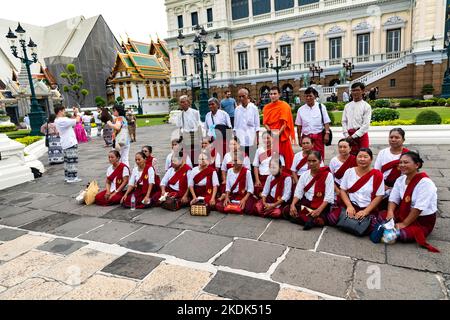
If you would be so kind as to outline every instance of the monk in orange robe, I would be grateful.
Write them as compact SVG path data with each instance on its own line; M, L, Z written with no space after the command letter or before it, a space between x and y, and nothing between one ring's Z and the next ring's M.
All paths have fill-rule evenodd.
M286 168L290 168L293 162L294 156L292 145L295 141L295 128L291 108L286 102L280 100L280 89L277 87L273 87L270 92L271 103L267 104L264 108L263 113L264 120L263 124L267 130L271 131L274 138L274 143L273 148L276 153L279 148L279 154L284 156Z

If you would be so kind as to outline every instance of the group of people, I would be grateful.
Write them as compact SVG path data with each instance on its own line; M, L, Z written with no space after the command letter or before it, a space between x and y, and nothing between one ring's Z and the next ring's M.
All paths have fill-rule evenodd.
M355 84L352 89L353 101L347 105L343 115L344 138L338 142L338 155L325 165L325 145L331 141L330 122L325 108L317 102L317 92L309 87L305 95L306 104L299 109L295 123L302 152L293 154L292 143L296 141L294 122L290 107L279 99L280 92L278 88L272 88L270 95L273 102L264 108L264 124L266 131L260 136L259 115L255 106L250 104L246 88L239 90L240 105L235 109L234 126L227 113L220 109L220 102L215 98L208 100L211 112L206 115L206 135L197 146L195 136L200 121L198 111L190 108L187 97L180 97L182 112L178 125L181 137L171 141L172 152L167 156L164 172L157 172L151 146L147 146L135 155L136 166L132 171L119 152L113 150L109 154L110 165L106 177L106 190L97 195L97 204L104 205L122 204L126 207L134 206L142 209L154 206L168 207L177 209L200 203L208 205L210 209L225 213L237 213L279 219L283 218L295 223L303 225L305 230L326 225L336 226L343 217L369 221L366 235L376 232L378 226L391 220L395 222L396 237L400 241L414 241L432 251L439 251L426 242L426 238L432 231L436 222L437 202L437 189L433 182L421 169L424 163L419 154L404 148L405 132L400 128L393 129L389 135L389 148L380 151L373 167L374 156L369 146L368 130L370 123L371 110L362 98L364 84Z

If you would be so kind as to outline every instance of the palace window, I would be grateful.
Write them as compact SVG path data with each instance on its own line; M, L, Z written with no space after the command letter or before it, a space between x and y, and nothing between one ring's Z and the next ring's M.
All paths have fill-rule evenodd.
M177 18L178 24L178 28L181 29L184 27L183 16L181 15L180 14Z
M342 55L342 37L339 37L335 38L331 38L330 41L330 60L334 60L341 59Z
M264 69L268 67L268 59L269 57L268 48L258 49L259 64L259 68L262 69Z
M216 57L215 55L211 55L210 57L210 61L211 71L213 73L215 73L217 69L216 66Z
M307 42L304 42L304 59L305 63L314 62L316 61L316 45L315 41L311 41Z
M198 17L198 13L196 12L192 12L191 14L191 18L192 26L194 27L198 25L199 24Z
M249 9L248 0L231 0L232 15L232 19L235 20L246 18L249 16Z
M207 21L208 23L213 22L213 10L212 8L208 8L207 11Z
M194 68L195 74L200 74L201 68L201 64L199 59L194 57Z
M133 98L132 95L131 87L129 84L127 87L127 95L128 99L132 99Z
M275 0L275 10L278 11L287 9L295 7L294 6L294 0Z
M290 57L292 60L291 56L292 57L291 53L292 49L291 51L291 45L284 45L280 46L280 54L282 58L284 55L285 59L286 57Z
M253 2L253 14L254 16L272 12L271 11L271 0L252 0Z
M357 56L366 56L370 55L370 34L368 33L366 34L359 34L357 37Z
M248 56L246 51L242 52L238 52L239 68L239 70L248 70Z
M387 53L401 52L401 29L395 29L393 30L388 30L387 33Z
M124 87L122 86L121 85L119 89L120 91L120 98L121 96L124 100L125 96L124 91Z
M315 3L320 1L318 0L298 0L299 4L299 6L310 4Z
M186 59L182 59L181 61L182 63L182 74L184 77L187 76L187 66Z

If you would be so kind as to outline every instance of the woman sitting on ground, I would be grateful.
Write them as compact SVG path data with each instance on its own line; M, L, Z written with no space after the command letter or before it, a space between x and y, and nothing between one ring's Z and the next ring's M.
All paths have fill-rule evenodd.
M181 154L182 159L186 165L187 164L191 169L193 166L190 156L186 153L186 149L183 144L181 139L175 139L171 141L171 151L166 158L165 166L165 170L166 172L171 168L172 164L172 158L174 154L178 155Z
M336 225L342 212L346 212L350 218L361 220L367 217L370 219L371 223L366 233L370 234L378 222L379 216L379 206L384 196L384 186L383 175L378 169L372 169L373 154L371 150L367 148L361 148L357 154L357 167L347 170L342 180L340 196L343 201L328 215L328 223L331 225Z
M221 167L221 157L220 153L218 153L216 148L215 147L215 143L210 139L214 139L211 137L205 137L203 138L202 139L202 147L201 152L207 154L210 160L208 161L210 162L209 166L218 172L220 171Z
M259 216L277 219L282 217L282 212L291 198L292 188L292 180L291 176L282 170L283 165L281 159L277 157L272 157L269 164L270 176L267 178L261 195L262 199L256 205L256 212Z
M304 230L308 230L314 227L322 227L326 224L328 215L335 198L334 189L334 179L328 167L321 167L322 159L321 151L312 151L308 157L309 170L302 174L295 190L293 202L290 207L286 207L283 214L287 219L294 223L304 225Z
M192 170L189 176L189 187L192 197L191 205L197 204L199 196L205 198L205 204L209 205L212 211L214 210L216 203L216 197L219 184L218 176L216 170L210 166L210 159L207 153L202 152L199 156L199 166Z
M100 206L109 206L113 205L120 204L121 200L125 194L129 180L130 175L130 171L128 167L120 161L120 153L115 150L111 150L108 155L109 163L112 165L107 169L106 188L105 190L97 194L95 203Z
M270 132L267 131L262 134L263 146L257 149L253 163L253 168L255 180L255 195L259 198L265 186L267 179L270 175L270 162L274 155L280 160L281 164L281 171L283 171L285 163L283 156L276 153L275 155L272 149L273 143L273 139Z
M292 167L291 168L293 180L295 185L297 184L302 174L309 170L308 163L308 158L309 154L313 151L313 147L312 138L306 136L301 139L302 151L296 154L294 158ZM324 166L323 161L321 166Z
M124 207L131 208L132 206L132 202L131 200L134 193L135 199L135 208L142 209L150 207L153 203L152 198L158 191L158 187L155 183L155 173L152 167L147 166L146 160L146 156L142 152L138 152L135 156L136 167L133 170L129 181L128 188L126 192L121 201L121 202Z
M146 161L147 165L153 167L156 173L156 171L157 159L153 156L152 151L152 147L150 146L143 146L141 152L145 154L146 158Z
M340 186L344 175L348 169L353 168L357 166L356 157L350 153L351 151L351 147L349 143L346 139L341 139L338 144L338 149L339 155L335 157L331 160L329 165L331 173L333 174L335 183L335 192L339 200L340 198Z
M225 193L220 198L216 204L216 210L225 214L227 211L227 207L231 204L238 204L240 208L241 213L251 215L254 213L254 208L256 204L256 200L253 195L254 189L252 178L250 170L243 166L244 160L244 153L237 151L233 154L232 163L234 164L232 168L228 170L226 177L226 184Z
M227 174L230 169L234 167L233 160L233 155L237 153L241 153L243 159L243 165L246 169L251 170L251 163L249 158L241 149L240 143L238 137L233 137L229 143L229 147L230 151L224 156L221 167L221 186L219 191L219 195L223 194L226 188Z
M409 151L401 156L399 166L400 171L403 175L397 179L390 195L387 216L388 220L395 219L398 241L409 242L415 241L421 246L426 248L432 252L440 252L426 242L426 238L430 235L434 228L436 222L437 202L437 189L435 185L425 172L419 172L422 167L424 162L418 153Z

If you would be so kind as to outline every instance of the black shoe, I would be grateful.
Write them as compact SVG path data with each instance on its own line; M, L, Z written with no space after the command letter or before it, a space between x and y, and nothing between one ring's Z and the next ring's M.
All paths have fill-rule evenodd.
M315 225L313 221L311 220L307 222L306 222L303 229L305 231L312 230L310 229L314 228Z

